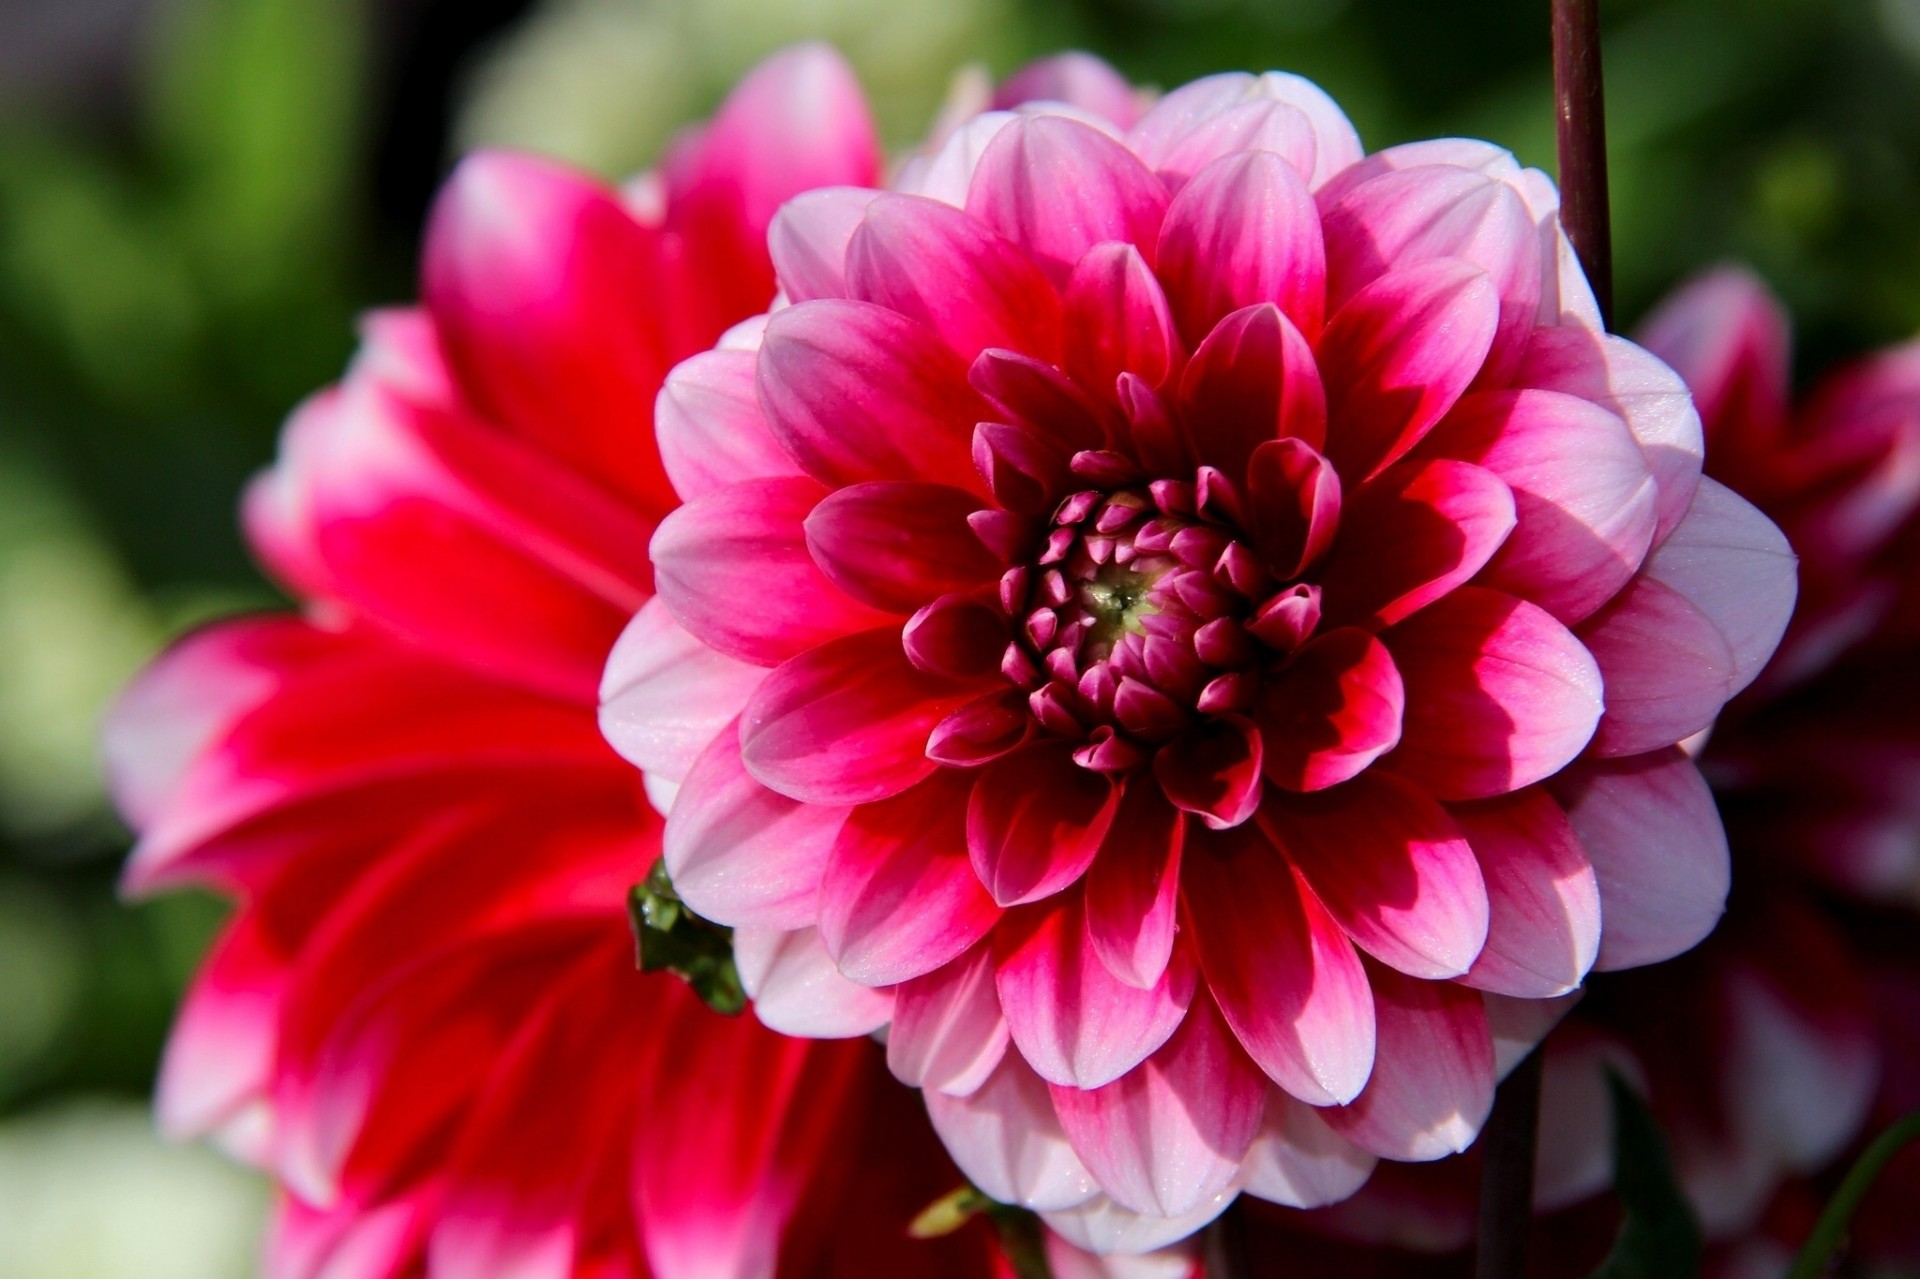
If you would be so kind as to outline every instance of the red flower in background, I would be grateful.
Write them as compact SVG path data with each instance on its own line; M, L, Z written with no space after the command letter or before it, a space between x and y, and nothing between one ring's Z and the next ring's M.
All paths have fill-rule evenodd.
M1638 347L1603 333L1558 222L1552 185L1490 144L1439 141L1366 156L1339 108L1305 80L1220 76L1175 90L1138 120L1047 109L984 114L903 174L900 191L826 190L793 201L771 228L784 305L669 376L657 420L668 474L685 500L653 539L659 587L608 666L605 727L630 760L683 784L667 821L665 861L693 907L735 928L744 964L804 975L805 1012L770 1022L801 1033L856 1034L887 1023L895 1073L925 1089L936 1125L968 1175L1098 1251L1137 1249L1196 1229L1240 1191L1302 1206L1351 1194L1376 1158L1432 1160L1470 1142L1491 1104L1499 1022L1524 1046L1588 972L1667 959L1706 935L1725 900L1725 843L1704 784L1676 742L1703 729L1771 654L1792 601L1792 562L1771 523L1700 470L1698 425L1679 379Z
M764 230L782 200L813 184L871 182L879 159L864 104L837 56L808 48L778 56L747 79L712 122L625 196L545 161L496 153L467 160L442 192L427 240L423 307L372 316L352 370L289 421L279 461L248 492L245 524L257 554L302 603L301 614L227 621L182 641L129 688L108 724L107 749L118 802L141 836L126 882L136 893L195 883L236 895L239 908L183 1008L164 1063L158 1107L168 1133L211 1135L284 1185L266 1259L273 1276L734 1276L994 1273L978 1231L937 1246L908 1240L904 1223L959 1179L870 1044L801 1042L709 1011L676 979L636 973L623 901L658 856L660 825L635 775L598 737L593 694L615 634L653 589L646 543L674 499L650 440L652 401L666 370L772 295Z

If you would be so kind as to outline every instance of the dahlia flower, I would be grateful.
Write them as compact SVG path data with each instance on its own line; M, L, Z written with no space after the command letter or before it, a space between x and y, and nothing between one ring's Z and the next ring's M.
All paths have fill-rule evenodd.
M120 807L141 835L126 880L135 893L194 883L235 894L240 905L183 1007L161 1070L159 1120L172 1135L209 1134L284 1186L266 1254L271 1275L597 1276L989 1275L992 1263L977 1230L942 1246L908 1240L905 1222L959 1180L870 1045L800 1042L712 1012L672 976L636 973L623 902L658 856L660 823L636 776L598 737L593 696L602 662L622 624L653 590L646 542L674 498L648 436L653 399L666 369L773 295L763 236L778 204L807 186L872 180L877 150L858 92L834 54L807 48L776 57L746 80L710 124L624 195L546 161L500 153L469 158L441 194L427 239L423 307L374 315L346 379L302 405L244 507L250 542L302 611L224 622L181 641L126 691L106 730L108 760Z
M666 472L684 501L653 537L656 591L613 651L604 686L603 727L630 761L679 785L662 846L676 886L696 911L732 927L745 965L790 973L812 1002L776 1024L806 1034L887 1032L889 1065L924 1091L935 1126L974 1182L1099 1252L1136 1250L1195 1230L1240 1192L1299 1206L1349 1195L1379 1157L1424 1161L1464 1147L1488 1112L1497 1071L1534 1040L1589 971L1661 960L1697 943L1721 914L1727 848L1705 784L1678 742L1705 728L1772 652L1793 601L1792 556L1770 522L1700 470L1700 426L1680 379L1645 350L1603 332L1543 177L1487 143L1442 140L1367 155L1336 104L1304 79L1218 76L1175 90L1134 122L1084 106L985 112L904 171L894 190L813 191L780 211L768 240L784 303L670 374L655 415Z

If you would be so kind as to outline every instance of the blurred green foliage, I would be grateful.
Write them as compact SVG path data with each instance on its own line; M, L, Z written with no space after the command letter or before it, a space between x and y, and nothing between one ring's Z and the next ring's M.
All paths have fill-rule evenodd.
M374 66L408 72L374 41L371 0L179 0L155 4L128 110L110 119L17 105L0 115L0 1117L76 1091L145 1092L174 999L220 912L209 900L180 898L123 908L111 889L126 837L108 815L90 759L94 720L108 695L164 638L198 617L276 598L245 560L232 517L240 482L269 456L277 425L296 399L335 375L350 351L356 309L406 295L411 246L373 218ZM1801 328L1805 369L1920 330L1920 0L1608 0L1607 61L1621 315L1630 321L1684 274L1723 258L1753 263L1789 301ZM1140 80L1166 85L1224 68L1288 67L1318 79L1349 109L1370 146L1451 132L1491 138L1551 170L1546 0L993 0L993 28L954 53L1001 69L1064 44L1093 48ZM834 32L863 21L854 0L763 0L768 30L803 35L829 11ZM684 40L737 39L750 22L660 24ZM875 61L901 49L898 23L849 47ZM912 96L891 65L869 70L895 103ZM546 7L661 6L671 0L554 0ZM738 51L688 50L687 66L732 66ZM704 107L722 90L718 82L686 91Z

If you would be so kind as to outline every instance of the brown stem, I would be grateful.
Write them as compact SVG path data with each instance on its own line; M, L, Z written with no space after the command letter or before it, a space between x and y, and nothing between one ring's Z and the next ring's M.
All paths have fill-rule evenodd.
M1614 311L1601 46L1598 16L1599 0L1552 0L1553 71L1562 222L1590 281L1604 319L1610 326Z
M1208 1279L1245 1279L1250 1273L1246 1259L1246 1228L1244 1198L1235 1201L1206 1231L1203 1237L1204 1272Z
M1479 1141L1483 1157L1477 1230L1478 1246L1475 1261L1474 1279L1521 1279L1525 1275L1532 1214L1533 1180L1538 1127L1542 1053L1537 1047L1500 1084L1491 1115Z

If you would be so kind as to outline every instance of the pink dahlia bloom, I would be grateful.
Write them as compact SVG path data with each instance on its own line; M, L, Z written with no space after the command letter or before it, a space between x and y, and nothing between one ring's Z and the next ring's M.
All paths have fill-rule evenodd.
M666 825L665 860L689 903L811 981L810 1034L887 1030L894 1073L924 1089L936 1128L975 1183L1100 1252L1134 1250L1196 1229L1241 1191L1299 1206L1349 1195L1379 1157L1423 1161L1462 1148L1481 1126L1501 1064L1535 1037L1590 968L1640 965L1686 950L1714 926L1727 890L1726 844L1704 782L1677 742L1703 729L1771 654L1794 599L1792 558L1774 526L1700 469L1700 425L1680 379L1644 350L1602 331L1543 177L1487 143L1445 140L1367 155L1335 104L1297 76L1218 76L1174 91L1129 127L1083 106L984 113L904 173L898 189L810 192L775 218L769 244L786 303L671 373L656 413L663 457L684 505L654 535L657 598L639 612L607 668L603 726L629 760L682 784Z
M676 979L636 973L623 900L658 856L660 825L636 775L598 737L594 693L607 649L653 588L646 544L674 497L648 440L653 400L667 367L772 296L763 236L778 204L809 185L872 181L878 158L866 112L843 64L827 51L806 48L776 57L744 82L713 122L626 195L541 160L495 153L466 161L438 200L425 253L424 307L372 316L353 368L293 415L277 462L248 492L245 524L256 552L303 605L299 614L230 620L181 641L132 685L109 721L106 747L119 804L141 836L126 879L136 893L194 883L234 894L239 907L183 1007L163 1064L158 1111L169 1134L209 1134L283 1184L266 1263L275 1276L585 1276L980 1275L995 1273L978 1230L941 1246L908 1240L904 1223L959 1179L870 1044L797 1041L709 1011Z

